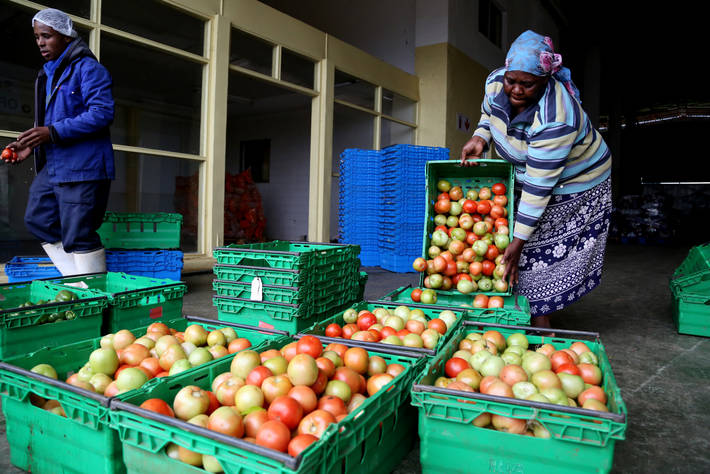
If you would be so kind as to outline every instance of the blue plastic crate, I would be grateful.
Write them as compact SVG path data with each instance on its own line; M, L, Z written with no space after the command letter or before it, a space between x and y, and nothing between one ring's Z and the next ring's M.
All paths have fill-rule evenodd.
M386 270L399 273L414 273L415 271L412 266L414 259L417 258L418 254L406 255L398 255L390 252L382 251L380 254L380 267Z
M179 281L181 278L181 274L183 266L183 252L178 250L158 250L154 251L140 250L106 250L106 263L108 272L120 272L134 275Z
M61 274L48 257L30 256L15 256L10 261L5 264L5 273L8 277L10 283L35 280L36 279L49 278L61 276Z

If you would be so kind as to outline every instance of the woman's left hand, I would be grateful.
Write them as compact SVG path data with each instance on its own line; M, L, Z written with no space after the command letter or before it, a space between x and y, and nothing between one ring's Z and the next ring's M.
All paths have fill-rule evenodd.
M49 127L36 127L28 130L19 135L16 142L22 147L27 147L31 149L50 141L50 132Z
M515 237L513 240L505 250L502 262L505 266L505 271L502 279L509 282L511 286L518 283L519 273L519 261L525 241Z

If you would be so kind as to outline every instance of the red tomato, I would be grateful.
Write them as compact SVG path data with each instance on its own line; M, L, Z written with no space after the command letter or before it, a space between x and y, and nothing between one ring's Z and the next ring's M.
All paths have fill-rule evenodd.
M489 202L487 201L480 201L478 204L477 208L477 212L482 215L484 215L489 214L491 210L491 206Z
M508 226L508 221L506 218L502 217L495 219L494 226L497 228L503 226Z
M156 398L152 398L143 402L140 406L141 408L161 414L166 416L175 417L174 413L172 409L168 403L161 399Z
M581 373L579 369L576 365L570 363L567 363L560 365L555 372L558 373L564 372L573 375L577 375L581 376Z
M477 240L479 240L479 236L478 236L474 233L471 231L467 231L466 240L465 240L468 245L473 245L473 243Z
M421 300L421 294L423 290L420 288L416 288L412 290L410 297L411 297L412 301L416 302L420 302Z
M320 438L329 425L336 422L335 417L329 412L321 409L317 409L305 416L299 424L297 431L298 435L306 434L310 434L318 438Z
M507 203L508 201L507 197L504 195L495 195L493 199L494 204L497 205L504 207Z
M326 327L325 332L325 336L330 337L341 337L342 335L342 327L336 323L331 323Z
M491 276L492 275L495 268L495 264L493 261L489 260L485 260L482 262L482 273L487 276Z
M466 199L463 204L462 207L463 212L470 214L476 213L477 211L477 202L469 199Z
M457 377L458 373L466 369L470 368L470 364L465 360L461 358L457 357L452 357L446 362L445 367L445 372L448 378L452 378Z
M369 328L368 331L369 332L372 334L375 339L375 342L379 342L382 339L381 334L378 330L371 328Z
M503 217L504 213L504 209L501 205L494 204L491 208L490 214L489 214L491 218L495 219Z
M450 194L449 196L448 192L442 192L437 196L437 200L445 199L450 200Z
M294 457L298 456L301 452L313 443L319 440L316 436L309 434L300 434L291 439L291 441L289 442L287 451L289 455Z
M274 375L268 367L261 365L253 368L248 374L244 382L248 385L252 385L260 387L265 379Z
M215 410L221 406L221 404L214 393L211 391L205 390L210 400L210 403L206 412L207 415L209 415L215 411Z
M459 277L459 281L461 279L465 279L469 281L473 281L472 277L468 274L464 273L461 273L457 275Z
M283 452L286 452L291 438L291 434L289 429L285 424L280 421L272 419L261 425L256 434L256 444L272 449Z
M12 160L13 158L13 151L9 148L5 148L2 152L1 156L2 160Z
M457 271L457 266L455 262L453 261L447 261L446 267L445 267L444 271L444 275L448 276L452 276L456 275Z
M438 332L442 335L446 334L446 333L448 329L445 322L442 319L436 318L429 320L427 324L427 328L436 330Z
M278 420L285 424L290 430L296 429L303 415L303 408L297 400L287 395L282 395L273 400L269 406L267 412L270 420Z
M393 327L385 326L380 332L380 334L383 339L387 337L392 335L396 335L396 331Z
M358 329L363 330L363 331L369 329L369 327L376 323L377 323L377 319L375 315L368 311L360 315L357 319L357 323Z
M559 350L554 352L550 356L551 366L552 370L556 372L559 367L564 364L574 364L574 361L570 355L563 351Z
M493 194L497 195L501 195L505 194L507 189L504 183L495 183L491 188Z
M440 230L447 233L448 236L449 231L448 227L444 225L440 225L435 227L434 231Z
M448 214L451 208L451 201L447 199L438 199L434 206L434 209L437 214Z
M488 308L503 308L504 306L504 301L502 297L500 296L491 296L488 301Z
M149 371L150 373L149 377L152 378L162 371L162 369L159 364L159 360L154 357L147 357L140 362L139 366Z
M344 413L347 414L347 408L343 400L339 397L332 395L327 395L320 398L318 405L318 410L324 410L332 414L334 417Z
M500 252L498 248L494 245L490 244L487 251L484 257L488 260L494 261L497 256L498 258L498 256Z
M342 337L347 338L345 339L350 339L354 333L358 331L359 329L357 325L353 323L350 323L343 326L342 333Z
M307 354L316 359L322 354L323 350L321 342L317 337L311 335L307 335L298 340L297 346L297 352L300 354Z

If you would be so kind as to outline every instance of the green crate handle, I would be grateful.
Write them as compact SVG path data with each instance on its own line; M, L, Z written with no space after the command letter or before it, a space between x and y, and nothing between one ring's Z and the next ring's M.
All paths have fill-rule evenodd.
M554 411L606 419L617 422L626 423L626 413L619 413L603 412L575 407L571 407L553 404L492 395L489 395L476 392L469 392L426 385L417 384L413 384L412 389L413 392L423 392L469 398L480 400L502 403L544 410L554 410Z
M301 460L301 455L295 458L275 450L270 449L230 436L192 424L186 422L181 420L138 407L129 403L114 399L111 402L110 409L114 411L123 411L158 422L163 423L199 436L202 436L227 445L248 451L261 456L269 458L282 463L287 467L296 471Z
M257 330L262 333L286 336L290 335L287 331L276 329L257 327L239 323L223 321L193 316L186 315L185 318L188 321L193 321L199 323L203 323L218 326L226 326L240 329Z
M280 272L298 274L301 272L299 270L279 268L270 268L254 266L245 265L223 264L219 264L220 267L225 267L241 269L246 269L253 270L257 272L261 271L261 274L256 275L260 277L269 272Z

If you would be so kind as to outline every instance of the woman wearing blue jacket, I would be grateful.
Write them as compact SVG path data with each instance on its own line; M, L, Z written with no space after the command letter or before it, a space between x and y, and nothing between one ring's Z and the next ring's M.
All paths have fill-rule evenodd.
M25 224L32 234L42 241L44 250L63 275L68 275L106 271L105 254L97 229L101 225L107 204L111 180L115 177L113 152L109 131L114 115L111 75L97 60L84 41L78 38L71 19L63 12L53 8L37 12L32 21L36 42L46 63L39 72L35 85L35 127L22 133L9 147L17 153L19 162L25 159L34 151L36 176L31 186L25 216Z

